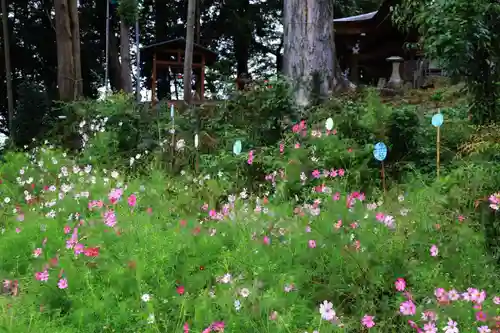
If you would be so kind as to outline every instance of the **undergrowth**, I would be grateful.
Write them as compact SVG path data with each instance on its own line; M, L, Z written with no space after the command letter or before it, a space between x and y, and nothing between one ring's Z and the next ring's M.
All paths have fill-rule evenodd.
M491 128L476 128L468 124L460 107L445 110L442 177L436 180L434 134L428 114L419 113L411 106L393 108L378 102L373 95L339 105L339 101L332 101L305 115L286 116L286 90L282 90L275 110L268 109L263 117L270 117L264 138L258 136L259 115L254 115L247 132L255 134L245 142L243 122L232 122L230 115L217 116L222 125L204 118L202 131L216 143L192 149L190 117L175 122L174 146L168 145L172 127L164 115L144 119L131 111L129 101L121 96L103 103L101 117L89 113L97 103L82 105L72 121L80 144L70 155L55 147L39 143L24 152L7 153L1 166L0 277L3 282L0 298L0 331L9 332L228 332L426 332L496 332L500 300L498 280L498 212L499 198L495 163L497 143ZM390 148L387 163L387 194L380 183L380 164L372 158L373 143L384 140ZM249 112L255 103L271 109L273 94L268 91L266 102L251 99L231 101L226 110ZM243 139L243 154L234 156L230 148L235 139ZM323 123L328 116L334 119L335 129L326 132ZM129 111L116 113L118 105ZM194 173L196 160L200 171ZM150 120L156 127L147 127Z

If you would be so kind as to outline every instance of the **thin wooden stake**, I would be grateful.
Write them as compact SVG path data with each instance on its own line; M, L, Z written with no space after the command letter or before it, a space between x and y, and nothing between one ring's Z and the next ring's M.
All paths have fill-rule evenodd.
M383 187L384 193L385 195L387 191L386 189L385 174L385 170L384 163L385 162L381 161L381 173Z
M172 172L174 170L175 162L176 142L175 141L175 119L174 112L176 111L172 112L173 103L170 107L171 117L171 170Z
M197 147L196 151L195 162L195 170L196 174L199 174L199 152Z
M437 154L436 158L437 166L437 176L439 179L440 173L440 127L437 127L437 135L436 140Z

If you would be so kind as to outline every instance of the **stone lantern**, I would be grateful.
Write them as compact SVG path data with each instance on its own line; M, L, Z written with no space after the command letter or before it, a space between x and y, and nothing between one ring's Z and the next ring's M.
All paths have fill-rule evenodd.
M387 61L392 63L392 72L389 80L387 84L388 88L397 89L401 89L403 84L403 81L400 75L400 64L405 60L401 57L397 56L391 56L386 59Z

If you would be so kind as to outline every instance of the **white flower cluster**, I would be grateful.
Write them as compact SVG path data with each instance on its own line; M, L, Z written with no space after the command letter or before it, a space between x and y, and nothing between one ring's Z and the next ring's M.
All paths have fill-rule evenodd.
M105 132L107 123L110 118L98 116L95 118L91 119L89 123L84 120L79 123L78 133L79 133L82 139L82 149L86 146L91 136L95 136L99 133Z

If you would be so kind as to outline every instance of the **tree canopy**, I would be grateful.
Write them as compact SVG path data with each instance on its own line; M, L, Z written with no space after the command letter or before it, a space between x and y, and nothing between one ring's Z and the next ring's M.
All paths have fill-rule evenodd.
M417 26L422 36L422 44L430 55L439 60L450 74L468 78L471 92L478 94L484 92L482 107L485 111L478 121L488 116L496 102L496 82L500 80L500 71L497 66L500 49L497 42L500 32L498 18L500 3L486 0L419 1L403 0L394 9L393 20L404 27ZM283 46L281 18L284 6L283 0L254 1L248 0L199 0L199 34L194 41L218 52L221 60L207 74L207 88L215 93L221 79L252 71L257 75L268 75L282 71ZM56 27L54 0L18 0L7 1L14 97L16 101L16 115L22 113L26 103L18 102L22 96L26 96L28 87L35 94L43 94L49 109L54 105L49 102L58 99ZM123 0L111 7L111 29L109 49L109 73L111 88L117 91L122 89L120 59L120 18L127 22L127 28L133 28L136 16L139 20L141 46L164 40L185 37L187 1ZM80 27L82 88L83 97L96 98L104 84L106 37L106 1L89 0L78 2L78 14ZM381 0L347 0L333 1L335 18L376 10L380 6ZM0 131L7 134L7 97L3 51L0 63ZM150 88L151 58L141 57L142 80L141 87ZM158 77L159 98L169 97L168 77ZM130 43L133 39L133 29L128 29ZM133 53L130 63L135 62Z

